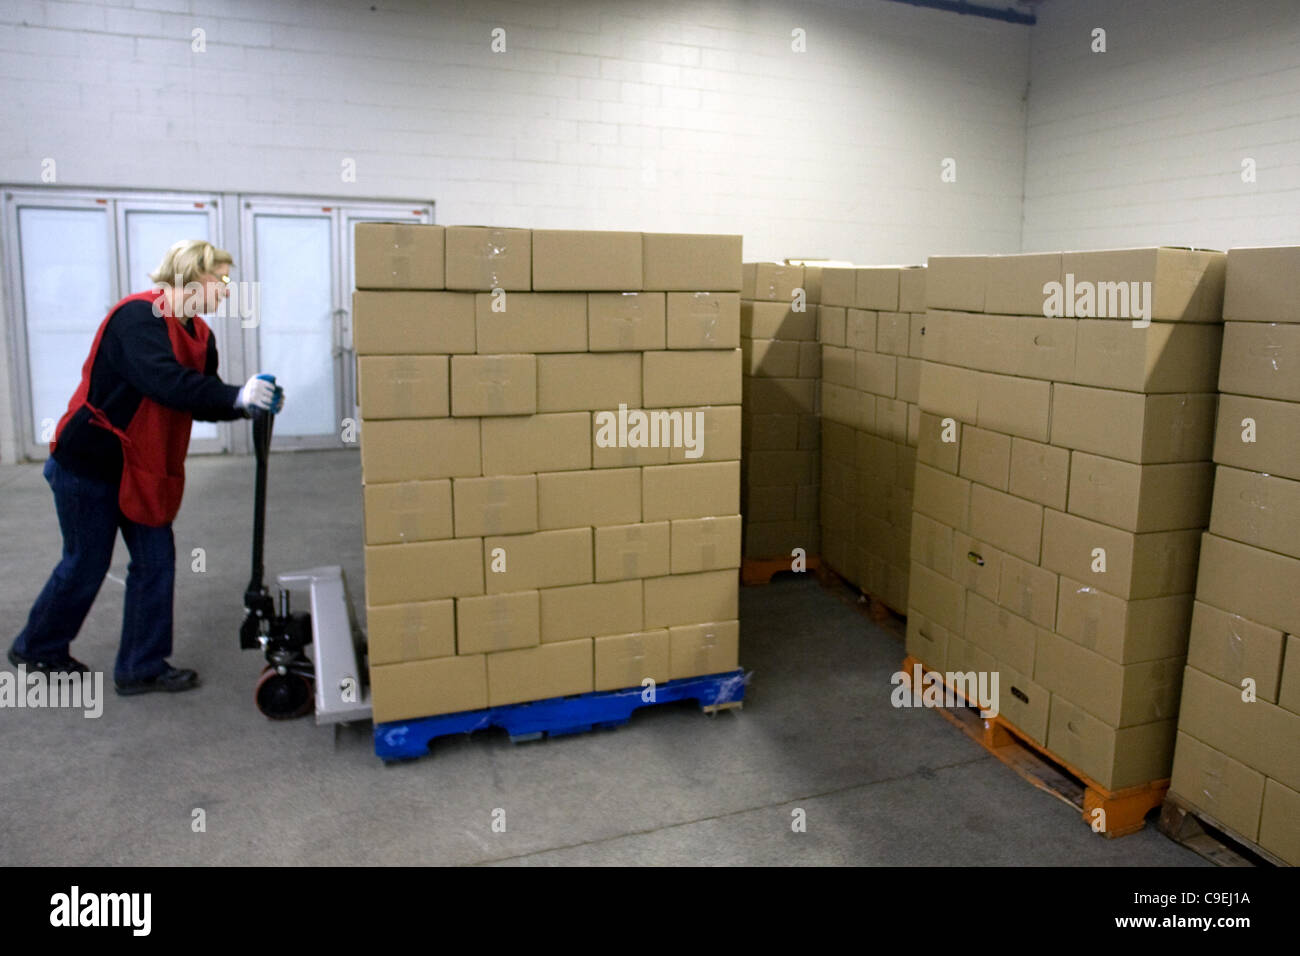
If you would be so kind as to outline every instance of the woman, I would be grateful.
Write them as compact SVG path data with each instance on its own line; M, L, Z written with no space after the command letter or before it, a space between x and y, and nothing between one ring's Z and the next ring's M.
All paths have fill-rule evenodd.
M199 685L196 671L171 667L166 659L172 651L175 550L171 524L180 506L192 419L219 421L247 417L256 408L279 412L284 392L269 375L254 376L242 388L222 382L216 375L218 359L214 335L198 313L213 313L227 293L232 256L200 239L174 243L153 275L155 289L123 298L102 322L83 367L82 380L56 430L43 474L52 488L64 544L63 554L7 655L11 664L46 673L86 672L88 668L68 653L109 569L118 528L129 550L122 634L114 674L118 694L189 690Z

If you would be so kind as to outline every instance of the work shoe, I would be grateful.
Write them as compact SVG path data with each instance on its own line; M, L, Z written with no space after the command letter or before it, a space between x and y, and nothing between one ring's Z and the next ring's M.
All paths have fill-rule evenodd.
M85 673L90 670L85 664L69 656L57 661L43 661L28 657L17 652L12 645L8 652L8 661L15 667L23 666L27 671L48 674Z
M166 670L154 677L126 682L115 680L115 689L118 694L124 696L134 695L157 691L168 692L179 692L197 688L199 684L197 672L191 669L180 669L168 666Z

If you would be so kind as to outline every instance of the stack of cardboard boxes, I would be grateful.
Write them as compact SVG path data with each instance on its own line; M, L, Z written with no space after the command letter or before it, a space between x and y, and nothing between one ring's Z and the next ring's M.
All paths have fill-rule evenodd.
M741 237L364 224L357 226L354 340L358 358L365 525L366 595L374 717L379 723L728 671L737 667L741 362L739 343Z
M920 347L924 319L926 272L925 268L880 267L876 268L827 268L822 272L819 338L822 349L822 496L821 500L822 550L824 562L848 581L900 613L908 607L912 488L920 419L919 399Z
M998 673L1000 714L1017 729L1113 791L1169 777L1201 539L1209 514L1225 256L1220 253L1164 248L1040 255L930 258L926 284L927 310L921 337L920 422L915 483L908 649L938 671Z
M789 559L796 548L808 555L820 553L818 506L820 471L816 385L821 373L821 357L816 335L820 269L808 266L760 262L744 264L741 306L741 345L744 361L744 386L742 458L742 512L744 516L744 557L752 559Z
M1217 465L1209 531L1203 536L1170 792L1219 824L1292 864L1300 865L1300 248L1233 249L1228 251L1219 409L1214 455Z

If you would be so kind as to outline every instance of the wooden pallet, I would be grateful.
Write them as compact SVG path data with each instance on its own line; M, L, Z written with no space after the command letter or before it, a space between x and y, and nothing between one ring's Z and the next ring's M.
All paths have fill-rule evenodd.
M905 632L906 623L906 614L894 608L882 600L859 589L842 575L822 562L817 571L817 576L820 583L829 589L849 592L850 600L874 622L888 630L901 634Z
M1079 769L1036 742L1001 715L990 718L980 717L978 706L968 701L955 709L937 708L941 714L987 750L992 755L1033 785L1078 810L1084 822L1092 826L1097 808L1104 811L1104 830L1098 831L1110 839L1142 830L1148 812L1163 804L1170 780L1164 779L1114 791L1101 785ZM910 682L915 667L920 667L923 673L933 672L916 658L909 655L904 659L903 670ZM945 688L952 689L945 681Z
M741 569L741 582L743 586L764 585L769 584L774 576L783 572L793 573L791 566L792 560L789 556L779 558L763 559L743 558ZM816 573L821 566L819 556L807 556L805 560L807 572Z
M1212 817L1171 793L1165 797L1158 823L1159 830L1171 839L1217 865L1227 867L1247 867L1264 865L1289 866L1284 860L1221 824Z

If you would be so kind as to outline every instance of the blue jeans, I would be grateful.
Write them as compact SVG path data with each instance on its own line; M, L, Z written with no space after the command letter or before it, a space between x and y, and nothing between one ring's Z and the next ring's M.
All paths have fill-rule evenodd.
M31 611L26 626L13 643L16 651L27 658L55 662L69 655L69 644L77 635L109 569L119 527L129 551L122 633L114 674L116 681L146 680L165 671L173 642L173 601L175 577L175 550L172 526L151 527L135 523L121 514L118 505L118 487L71 472L50 456L42 471L53 492L63 540L63 554Z

